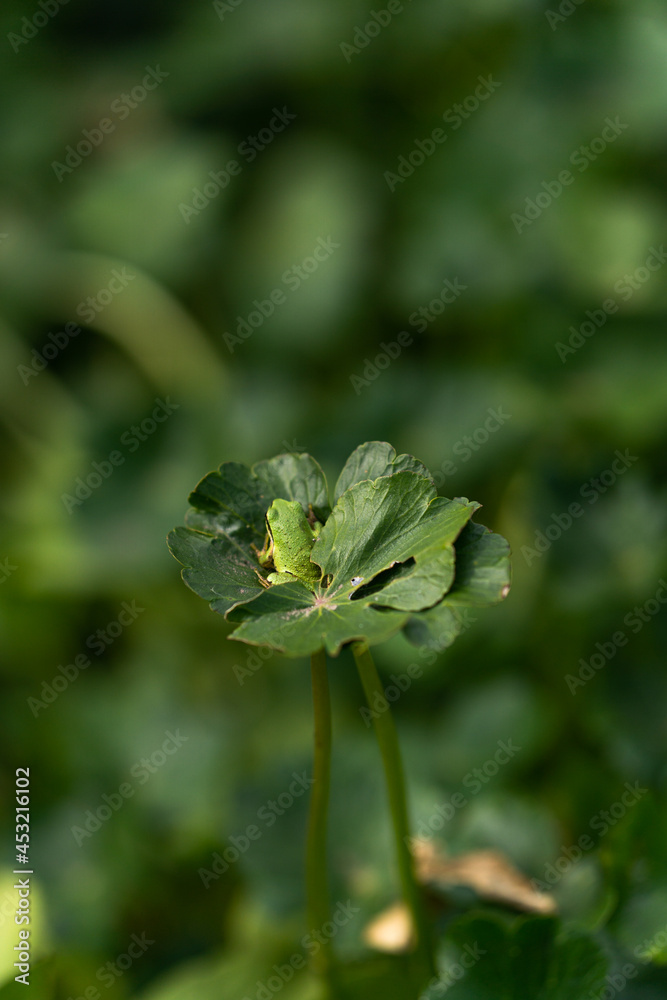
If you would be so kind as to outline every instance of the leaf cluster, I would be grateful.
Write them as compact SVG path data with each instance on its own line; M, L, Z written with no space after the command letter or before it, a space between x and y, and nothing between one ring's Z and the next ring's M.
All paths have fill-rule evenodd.
M368 442L358 447L348 459L336 483L331 505L326 480L318 463L309 454L285 454L249 467L229 462L205 476L190 495L186 524L169 533L170 551L183 566L183 581L237 627L230 638L271 647L290 656L308 655L323 647L334 657L347 642L363 640L372 646L402 629L410 642L442 649L451 644L462 629L462 608L494 604L505 597L509 589L509 546L503 538L471 520L480 505L465 498L441 498L426 467L411 455L400 455L386 442ZM301 554L309 572L270 574L263 554L267 551L267 514L276 500L298 502L316 535Z

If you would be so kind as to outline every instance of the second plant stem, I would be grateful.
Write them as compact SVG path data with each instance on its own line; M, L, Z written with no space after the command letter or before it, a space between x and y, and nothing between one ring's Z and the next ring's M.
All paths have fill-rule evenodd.
M306 871L307 905L310 932L320 932L330 919L330 905L327 872L327 818L330 783L331 749L331 714L326 655L323 649L311 655L311 670L314 716L314 753L313 774L314 782L311 793L306 855ZM327 984L331 997L334 992L334 974L331 941L327 939L313 960L313 969L321 975Z
M415 938L415 956L424 975L436 975L430 930L427 922L422 894L416 878L413 856L410 847L410 834L404 774L397 733L380 678L368 646L361 641L353 645L353 653L369 707L373 709L379 698L383 707L382 713L374 712L374 726L383 764L393 828L399 871L405 903L411 915Z

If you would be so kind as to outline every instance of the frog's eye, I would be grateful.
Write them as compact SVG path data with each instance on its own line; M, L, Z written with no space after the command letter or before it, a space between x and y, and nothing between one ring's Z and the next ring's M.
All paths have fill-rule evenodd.
M350 584L353 586L357 586L363 581L363 577L359 576L356 576L351 579Z

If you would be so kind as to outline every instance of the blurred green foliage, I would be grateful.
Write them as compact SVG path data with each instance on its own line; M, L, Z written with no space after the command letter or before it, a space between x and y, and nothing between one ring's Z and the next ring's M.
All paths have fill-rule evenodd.
M164 542L199 477L225 459L252 463L285 450L306 450L320 458L331 478L357 443L377 437L417 456L438 473L443 496L472 496L484 502L482 521L509 538L514 552L514 587L505 605L482 613L454 647L429 664L399 636L377 651L386 678L418 662L424 672L395 705L417 825L511 738L521 749L436 835L451 853L484 846L502 849L527 876L541 879L586 834L595 844L552 885L568 934L592 930L613 971L632 961L639 971L624 987L625 1000L656 1000L666 994L667 871L665 609L656 597L667 574L665 461L667 438L666 270L649 270L664 252L667 11L657 0L587 0L556 22L536 0L413 0L376 32L369 5L328 0L245 0L235 5L7 0L0 12L2 107L0 414L3 429L0 624L2 643L2 861L8 873L0 907L0 972L11 978L14 772L30 766L35 958L32 996L66 1000L93 988L112 999L177 1000L242 997L299 948L303 917L302 855L307 802L300 797L227 872L203 888L201 870L310 764L311 715L308 664L273 656L238 681L250 650L224 640L229 627L183 586ZM348 653L331 663L335 718L335 765L330 837L334 900L354 898L362 913L337 936L342 954L362 959L362 924L397 896L378 754L360 715L362 694ZM98 971L126 952L133 934L155 941L120 977L102 983ZM101 828L77 841L73 831L129 781L132 790ZM626 782L651 790L612 824L598 818L621 800ZM308 999L318 990L303 973L281 995ZM159 755L166 733L179 731L188 739L172 756ZM320 239L340 244L313 268L308 261ZM123 601L143 610L117 632ZM472 96L489 75L499 84L484 100ZM621 475L607 471L626 448L632 458ZM361 966L355 995L375 995ZM401 980L389 959L374 959L395 985ZM441 308L446 281L466 288ZM166 77L150 91L141 82L158 67ZM601 139L607 118L622 123L613 140ZM173 410L163 423L152 419L158 399ZM276 111L297 116L277 132ZM591 680L572 689L583 661ZM21 995L10 979L0 997Z

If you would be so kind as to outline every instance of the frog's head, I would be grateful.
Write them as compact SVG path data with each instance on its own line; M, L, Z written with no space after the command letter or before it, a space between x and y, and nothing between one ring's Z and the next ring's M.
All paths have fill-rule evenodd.
M269 508L266 515L267 524L272 537L283 535L285 532L289 532L291 524L298 520L299 512L303 513L300 503L296 501L287 501L283 499L276 499Z

